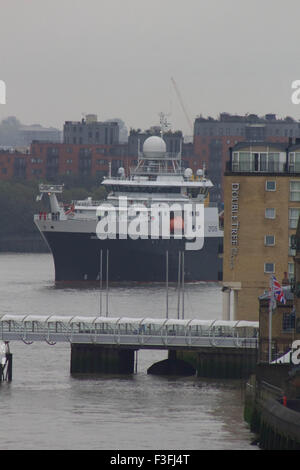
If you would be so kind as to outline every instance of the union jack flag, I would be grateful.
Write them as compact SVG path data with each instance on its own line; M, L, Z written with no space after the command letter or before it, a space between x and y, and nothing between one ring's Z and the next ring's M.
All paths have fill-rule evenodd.
M275 297L276 300L281 303L286 304L286 299L284 295L282 287L278 281L277 280L275 276L272 276L271 279L271 291L270 295L274 294L273 295L273 299Z

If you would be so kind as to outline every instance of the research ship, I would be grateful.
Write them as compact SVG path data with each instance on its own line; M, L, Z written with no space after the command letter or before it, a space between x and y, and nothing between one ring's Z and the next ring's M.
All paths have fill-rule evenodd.
M217 205L209 203L209 194L213 186L212 181L206 177L204 168L197 170L195 175L190 168L182 168L181 153L167 153L165 141L162 136L151 136L145 140L142 151L138 158L137 166L126 176L124 168L119 168L117 176L104 178L101 184L106 188L107 196L104 201L94 201L90 198L80 201L74 201L68 208L56 197L63 192L63 185L50 185L40 184L39 199L48 194L51 212L35 214L34 219L35 223L52 252L54 262L56 283L76 281L87 283L101 280L113 282L166 282L177 282L181 271L185 282L202 281L218 281L222 279L222 258L223 232ZM160 230L153 234L152 230L156 213L162 224L163 209L175 206L183 209L181 215L174 211L169 213L169 235ZM187 216L186 207L190 208L192 232L184 232ZM105 227L105 222L107 227L104 231L99 230L99 226ZM132 236L132 226L137 230ZM202 218L198 214L202 207Z

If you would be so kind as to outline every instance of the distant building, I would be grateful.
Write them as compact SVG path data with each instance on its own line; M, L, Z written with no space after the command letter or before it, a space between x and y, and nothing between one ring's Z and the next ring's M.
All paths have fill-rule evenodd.
M62 138L62 132L59 130L51 127L49 128L45 128L39 125L22 125L19 129L19 137L20 145L29 147L32 141L36 140L43 141L61 142Z
M230 151L230 159L227 166L224 178L225 183L224 192L224 242L223 265L223 308L224 318L230 318L249 320L257 320L259 311L258 298L269 286L270 275L275 275L280 282L286 275L291 281L294 277L294 251L291 244L292 237L295 233L300 213L300 142L291 145L269 142L245 142L236 144ZM230 313L230 292L233 297L233 312Z
M86 145L112 145L119 144L120 141L119 136L119 127L118 122L113 122L109 121L105 122L99 122L96 115L90 114L80 121L66 121L64 125L63 136L63 141L65 144Z
M228 155L229 148L240 142L288 142L289 138L296 138L300 137L300 123L289 117L282 119L277 119L275 114L266 114L263 118L253 114L242 116L225 113L221 113L218 119L198 117L195 121L194 126L194 153L199 159L201 164L205 163L209 175L215 185L215 189L212 193L211 198L212 201L220 202L224 200L224 181L223 176Z
M62 132L54 127L46 128L38 124L30 125L24 125L14 116L9 116L1 121L0 126L0 148L5 149L28 148L33 140L61 142L62 138Z

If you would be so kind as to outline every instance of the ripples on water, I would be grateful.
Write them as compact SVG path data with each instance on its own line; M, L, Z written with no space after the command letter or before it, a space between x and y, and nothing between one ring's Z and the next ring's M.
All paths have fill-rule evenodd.
M47 345L43 343L35 343L29 346L19 342L10 342L13 355L13 381L9 384L3 382L0 386L0 449L101 449L113 450L137 449L141 450L210 449L255 449L250 443L254 439L243 419L243 382L214 380L195 378L172 378L147 376L147 368L155 362L166 358L167 353L163 351L139 351L138 356L138 369L136 375L127 377L72 378L69 373L70 348L68 344ZM79 315L100 315L100 297L98 288L86 289L55 287L53 282L54 274L52 256L45 254L0 254L0 281L1 313ZM165 317L166 294L164 285L148 285L144 286L109 286L109 315L114 316ZM221 318L221 293L219 284L196 283L185 287L185 318L197 318L208 319ZM169 293L169 317L177 318L177 296L175 286L171 286ZM103 297L103 309L105 309L105 291Z

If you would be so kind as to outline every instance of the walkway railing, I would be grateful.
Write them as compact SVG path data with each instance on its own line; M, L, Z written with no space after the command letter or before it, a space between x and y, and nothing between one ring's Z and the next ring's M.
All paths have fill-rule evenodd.
M123 345L141 348L165 348L170 346L183 347L219 347L242 348L257 348L259 322L239 321L205 320L194 319L180 320L173 319L113 317L64 316L20 315L7 314L0 317L0 340L7 341L22 341L29 344L35 341L44 341L51 345L57 342L84 343L90 343L108 345Z

